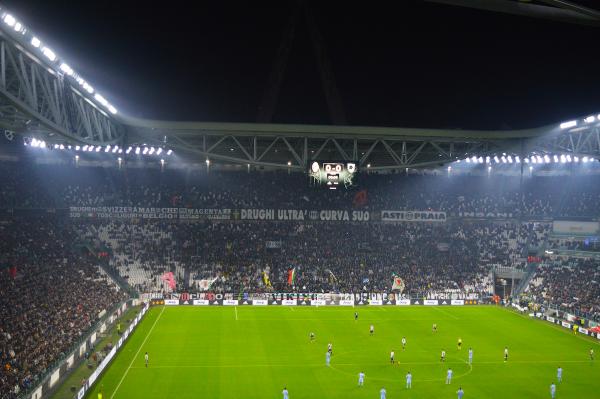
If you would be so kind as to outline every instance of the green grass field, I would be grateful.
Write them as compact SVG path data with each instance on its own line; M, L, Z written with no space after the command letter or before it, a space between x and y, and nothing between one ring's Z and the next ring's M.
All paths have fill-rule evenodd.
M549 387L556 378L557 366L564 369L562 384L557 384L557 398L600 398L600 366L589 360L589 348L598 348L598 342L587 337L575 336L567 330L499 308L483 306L445 307L358 307L359 321L353 319L354 308L336 307L154 307L87 397L95 397L101 388L105 399L156 398L203 398L252 399L281 398L282 387L287 386L291 399L310 398L379 398L379 390L385 386L388 398L456 398L456 392L461 385L467 398L550 398ZM331 367L324 365L328 342L333 344ZM455 370L451 386L444 383L447 367ZM405 389L405 375L409 370L413 376L412 390ZM357 375L362 370L366 375L364 387L357 387ZM467 352L470 345L474 350L473 366L467 364ZM391 365L389 359L390 350L395 350L399 364ZM504 345L509 347L510 355L507 364L503 360ZM439 359L442 348L448 353L444 365ZM151 366L144 368L144 354L147 350ZM463 338L463 350L457 350L457 337ZM311 331L316 333L316 341L311 343L308 336ZM407 337L407 348L402 352L401 339ZM374 337L369 334L369 324L375 325ZM438 333L431 332L434 321L438 326Z

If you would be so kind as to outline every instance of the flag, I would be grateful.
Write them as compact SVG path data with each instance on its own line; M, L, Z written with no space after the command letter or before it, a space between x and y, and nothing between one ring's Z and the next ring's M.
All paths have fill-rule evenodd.
M268 288L272 287L272 285L269 279L268 273L265 271L262 272L263 281L266 287Z
M405 284L403 280L395 274L393 274L393 281L392 290L397 290L401 292L402 293L403 292L405 288Z
M337 278L334 274L330 269L326 269L325 271L329 273L330 284L331 283L337 283L338 279Z
M175 289L176 285L176 283L173 272L165 272L161 278L164 282L165 281L172 290Z
M295 285L296 275L296 269L295 267L293 268L288 270L288 285L292 286Z
M13 265L13 266L10 267L8 272L12 279L15 279L16 277L17 271L17 267Z
M356 207L361 207L366 205L367 203L367 191L365 190L361 190L355 194L353 201L353 206Z

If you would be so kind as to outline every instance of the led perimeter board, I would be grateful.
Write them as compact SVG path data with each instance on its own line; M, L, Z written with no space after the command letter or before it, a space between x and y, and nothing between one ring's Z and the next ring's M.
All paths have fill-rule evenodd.
M339 188L349 188L355 185L355 180L358 173L357 162L320 161L311 161L308 172L311 185L322 186L332 190L335 190Z

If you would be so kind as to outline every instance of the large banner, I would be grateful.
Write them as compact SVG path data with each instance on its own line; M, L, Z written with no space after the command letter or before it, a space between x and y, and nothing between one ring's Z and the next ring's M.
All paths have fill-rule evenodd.
M367 222L371 220L371 216L369 211L351 210L309 210L287 209L242 209L233 213L233 218L243 220L257 220L280 221L334 221Z
M165 208L143 207L69 207L69 216L72 218L113 219L152 219L175 220L230 220L232 213L231 209L209 209L187 208Z
M593 235L597 235L599 230L599 222L582 221L554 220L553 223L553 233L562 235L585 236Z
M381 221L388 222L446 222L447 218L446 216L446 212L432 211L400 211L384 210L381 214Z

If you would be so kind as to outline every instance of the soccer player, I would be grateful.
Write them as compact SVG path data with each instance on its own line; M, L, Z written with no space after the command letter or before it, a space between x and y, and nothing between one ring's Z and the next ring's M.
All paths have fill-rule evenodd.
M412 387L412 375L409 370L409 372L406 375L406 387L407 389L411 389Z
M385 388L382 387L380 391L380 399L386 399L386 392Z
M326 365L329 366L330 366L331 354L329 351L327 352L326 353Z
M358 386L362 387L364 384L364 379L365 375L364 372L359 372L358 377Z
M557 370L557 380L560 384L562 381L562 377L563 369L559 366Z
M390 363L393 364L394 364L395 358L395 352L392 350L390 353Z
M457 344L458 350L461 350L462 346L462 340L459 336Z
M330 343L328 343L328 352L331 356L332 354L332 344Z
M149 362L149 357L148 352L145 352L145 366L147 369Z
M472 364L473 358L473 352L472 348L469 348L468 357L468 363L471 364Z
M310 337L310 341L313 342L314 342L315 338L315 336L314 332L310 332L309 337Z
M354 312L354 318L356 322L358 319L358 312Z
M462 387L459 387L459 390L457 392L457 397L458 399L462 399L464 395L464 390L463 392Z
M370 325L370 335L372 336L374 333L374 325Z
M402 341L402 348L404 352L406 344L406 339L407 338L403 337L401 343Z
M589 352L591 362L592 361L594 360L594 350L592 347Z
M442 350L441 352L441 356L440 360L441 362L445 362L446 354L445 350Z
M550 390L551 398L554 399L556 394L556 386L553 381L553 383L550 386Z
M505 347L504 352L504 362L507 362L508 358L508 347Z
M453 372L451 368L449 368L447 372L446 380L445 383L447 384L451 384L451 383Z
M435 323L433 323L432 327L432 331L433 333L437 332L437 324Z
M289 399L289 395L288 391L286 387L285 386L282 392L283 396L283 399Z

